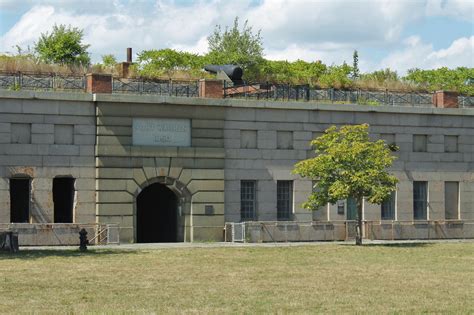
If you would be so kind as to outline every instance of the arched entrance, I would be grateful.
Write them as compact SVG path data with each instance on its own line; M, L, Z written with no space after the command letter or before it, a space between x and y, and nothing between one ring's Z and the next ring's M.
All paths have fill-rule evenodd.
M175 193L165 185L160 183L155 183L148 186L140 192L136 200L137 204L136 213L136 239L138 243L171 242L178 242L178 199Z

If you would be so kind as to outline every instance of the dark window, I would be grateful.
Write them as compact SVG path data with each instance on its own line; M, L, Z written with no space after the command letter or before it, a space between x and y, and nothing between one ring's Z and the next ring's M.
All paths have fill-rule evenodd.
M256 181L250 180L242 180L241 183L241 219L245 221L246 220L254 220L256 216L255 214L256 204Z
M347 200L347 220L356 220L357 218L357 203L355 199L350 197Z
M381 206L381 219L384 220L395 220L395 205L396 195L395 191L393 191L388 199L384 200Z
M345 202L344 200L341 200L337 201L337 214L340 215L344 215L345 211Z
M445 218L448 219L459 219L458 216L459 194L459 183L457 182L445 182Z
M277 220L289 220L292 212L292 203L293 181L277 181Z
M73 223L73 214L74 192L74 178L66 178L53 178L53 191L54 213L54 223Z
M10 178L10 219L12 223L29 223L30 209L30 178Z
M414 212L414 220L427 220L427 182L425 181L417 181L413 182L413 192Z

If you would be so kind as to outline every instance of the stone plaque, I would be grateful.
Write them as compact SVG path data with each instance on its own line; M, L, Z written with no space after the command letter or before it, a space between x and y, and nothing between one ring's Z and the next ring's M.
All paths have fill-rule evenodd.
M133 145L165 146L170 146L187 147L191 146L191 123L190 119L178 119L156 118L133 118Z

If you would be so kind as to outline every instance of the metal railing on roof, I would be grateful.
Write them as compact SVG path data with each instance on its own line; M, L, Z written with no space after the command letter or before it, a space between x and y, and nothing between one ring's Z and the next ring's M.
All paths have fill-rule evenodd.
M192 97L199 97L199 88L198 81L170 80L155 80L140 78L122 78L114 77L112 80L112 93L119 93L142 94L166 95L169 96Z
M275 84L267 83L248 83L244 85L236 86L224 81L224 98L231 98L282 101L328 102L333 103L344 103L375 106L380 105L402 106L423 107L433 107L433 93L412 91L410 92L399 92L386 90L378 91L363 90L359 89L347 90L330 88L326 89L318 88L313 88L308 85ZM458 97L460 107L474 107L474 96L468 96L462 95Z
M299 85L264 83L249 83L237 86L224 81L223 94L225 98L252 99L263 100L343 103L375 106L380 105L421 107L433 107L432 93L424 92L405 92L384 90L374 91L357 89L351 90L328 88L329 89L315 88L305 85ZM0 72L0 89L23 90L84 92L86 88L86 76L81 74L36 73L32 72ZM199 97L199 82L195 80L156 80L141 78L123 78L113 77L112 82L112 93L144 94L189 97ZM474 96L460 95L457 100L460 108L474 108Z
M54 73L44 73L22 72L0 72L0 88L14 90L19 90L23 89L30 90L36 90L43 91L54 90L74 92L84 92L86 87L86 80L85 75L76 75L68 74L66 75Z

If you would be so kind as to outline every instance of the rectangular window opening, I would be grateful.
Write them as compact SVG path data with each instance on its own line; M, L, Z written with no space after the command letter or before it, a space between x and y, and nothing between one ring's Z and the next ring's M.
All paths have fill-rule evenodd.
M30 215L30 182L31 182L29 178L10 178L10 223L29 223Z
M241 180L241 217L242 221L255 220L256 216L256 181L252 180Z
M454 220L459 219L458 213L460 212L458 211L459 205L459 183L457 182L445 182L445 219L449 219Z
M350 196L347 200L346 205L347 203L347 220L357 220L357 203L355 199L351 197Z
M381 219L384 220L395 220L395 210L396 192L392 191L390 196L388 199L384 200L382 204L381 205Z
M53 178L53 191L54 213L54 223L73 223L73 214L74 194L75 190L74 187L74 183L75 179L68 177Z
M337 214L340 215L344 215L345 211L345 201L343 200L338 200L336 206L337 204Z
M413 184L413 196L414 208L414 220L427 220L427 186L428 186L426 181L414 181Z
M277 220L290 220L291 215L292 211L293 195L293 181L283 181L277 181Z
M315 221L321 221L322 217L324 214L324 207L320 207L316 209L313 209L312 212L312 220ZM313 181L311 182L312 188L312 192L315 193L320 191L320 187L318 185L318 181Z

